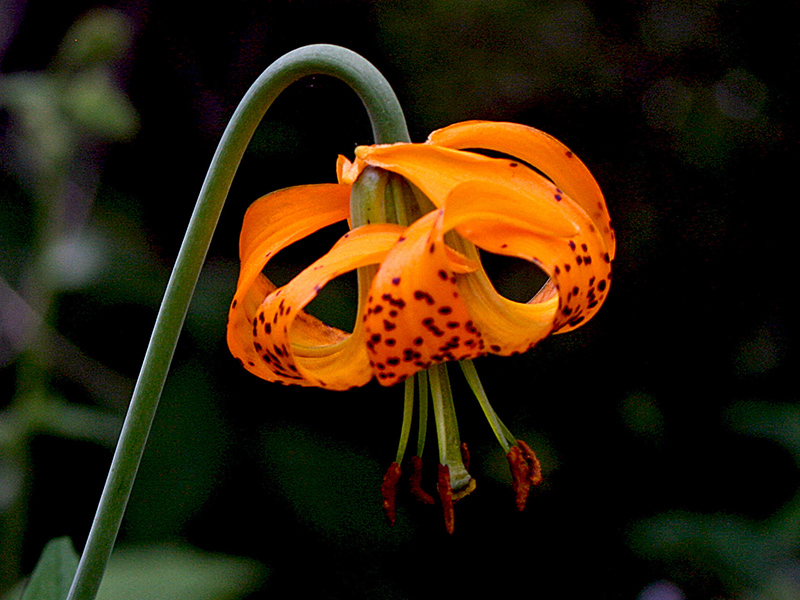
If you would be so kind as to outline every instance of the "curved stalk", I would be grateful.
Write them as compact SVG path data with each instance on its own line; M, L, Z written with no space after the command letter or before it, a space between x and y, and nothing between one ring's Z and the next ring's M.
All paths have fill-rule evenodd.
M310 75L329 75L344 81L359 95L369 115L376 143L408 142L409 138L402 111L393 90L375 67L358 55L343 48L327 45L311 45L290 52L268 67L248 91L234 113L217 148L201 190L163 299L87 542L68 595L68 600L91 600L95 598L117 535L155 414L164 383L195 287L232 180L253 134L268 108L279 94L293 82Z

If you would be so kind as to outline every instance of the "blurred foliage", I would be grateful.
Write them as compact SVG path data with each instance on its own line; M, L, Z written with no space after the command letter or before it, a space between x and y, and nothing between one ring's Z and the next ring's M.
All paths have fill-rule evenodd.
M276 57L305 43L328 42L351 47L384 71L401 98L415 141L434 128L464 119L502 119L537 126L564 141L591 167L606 194L620 243L612 294L600 315L580 331L547 340L526 356L478 361L484 384L502 419L541 453L548 478L523 515L514 511L504 459L463 383L454 381L462 437L470 444L479 489L457 506L455 536L445 537L438 512L403 499L395 530L380 521L380 475L394 454L401 413L401 393L372 386L344 394L270 387L238 370L224 347L225 312L236 281L236 239L244 208L257 196L287 185L334 180L335 156L371 139L358 99L336 82L316 77L288 89L271 109L242 164L196 293L121 534L122 580L111 571L106 585L143 597L168 581L183 598L295 596L404 598L443 594L468 586L473 593L653 600L707 598L780 599L798 596L798 452L797 320L792 272L795 240L784 213L795 195L787 180L797 137L793 89L796 37L783 10L750 0L663 1L603 3L586 0L233 1L222 10L199 11L194 4L129 2L109 12L87 1L14 0L0 22L0 480L0 546L17 564L1 559L0 590L32 570L48 539L66 535L81 549L109 463L111 442L128 399L166 282L211 154L232 111L251 82ZM345 323L351 314L351 282L343 278L315 311ZM292 253L276 268L287 278L337 238L333 232ZM497 285L513 292L518 268L503 262L497 267ZM40 363L21 333L39 322Z
M672 512L639 522L632 532L632 542L642 553L668 561L674 565L698 564L722 578L728 589L743 593L751 600L790 600L800 596L800 491L766 519L756 520L739 515ZM800 466L800 409L795 405L748 401L735 404L726 413L732 429L743 434L771 439L785 447ZM741 480L743 484L757 482L763 474L742 469Z
M113 447L121 419L106 407L74 403L71 394L54 385L57 361L51 357L65 355L70 365L90 372L95 365L54 329L51 322L61 292L84 285L93 278L100 267L91 231L85 228L101 168L100 150L107 143L129 139L137 129L137 114L114 79L114 66L128 45L126 34L127 18L113 11L99 11L86 14L67 34L56 59L46 70L0 75L0 108L7 120L3 138L3 166L18 177L19 190L12 188L11 203L3 206L5 213L24 215L4 222L3 233L9 229L9 249L4 242L0 276L3 364L13 364L16 387L0 413L0 471L3 502L0 506L0 590L5 589L13 578L19 576L31 502L31 482L36 472L33 447L35 439L46 436L96 442ZM29 210L23 209L23 194L32 200ZM68 369L63 374L78 381L82 378ZM16 245L25 246L22 261ZM25 227L25 234L19 236L14 229ZM45 592L36 592L36 597L45 597Z
M263 444L264 467L272 476L276 490L286 501L299 520L322 537L325 542L348 552L369 553L377 548L396 547L407 541L410 534L408 523L400 524L394 529L384 528L384 515L375 509L373 483L382 479L386 467L361 451L345 446L338 440L296 426L270 427L265 433Z
M55 598L65 598L69 590L73 577L78 565L79 558L68 538L59 538L51 541L45 546L40 560L30 579L26 584L19 600L51 600Z
M383 42L392 53L404 56L398 65L412 83L409 88L419 101L411 106L419 108L428 130L447 122L477 118L496 119L510 111L520 110L534 101L578 93L587 97L618 92L622 73L618 69L616 49L605 40L589 7L580 1L523 2L515 0L413 0L409 2L388 2L378 4L379 15L385 27ZM417 26L424 21L425 29Z
M134 597L143 600L182 600L188 598L203 600L239 598L256 588L264 576L263 568L253 561L226 556L200 552L190 547L173 545L167 545L138 548L121 548L112 558L97 596L98 600L124 600ZM68 538L57 538L48 543L36 568L28 581L5 596L9 600L49 600L66 598L79 559Z
M143 600L183 600L189 598L199 600L226 600L243 597L258 587L264 575L263 568L257 562L228 556L200 552L189 547L156 545L143 548L122 548L113 556L98 594L98 600L125 600L133 597Z

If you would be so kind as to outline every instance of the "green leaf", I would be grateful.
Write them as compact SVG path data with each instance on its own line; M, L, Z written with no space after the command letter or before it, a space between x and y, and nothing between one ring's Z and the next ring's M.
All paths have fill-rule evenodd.
M773 440L783 446L792 453L796 461L800 464L800 408L794 404L788 403L776 403L761 401L742 401L732 406L726 414L729 423L733 429L742 433Z
M94 69L75 74L64 88L62 103L65 112L71 116L75 123L102 139L116 141L129 140L138 130L138 115L126 95L114 84L111 70L99 67Z
M62 537L50 541L45 547L37 565L22 595L20 600L63 600L67 595L78 564L78 557L68 537Z
M56 65L64 70L85 68L100 64L109 64L121 58L129 47L132 37L132 28L129 19L121 12L109 9L96 9L90 11L74 23L65 36L58 53Z
M264 567L252 560L220 554L205 553L186 546L156 546L143 548L123 548L113 554L98 594L97 600L197 600L220 600L240 598L254 591L264 579Z
M780 570L793 560L790 548L772 531L756 522L734 515L716 514L712 515L675 511L641 521L632 528L630 539L635 550L649 558L662 560L676 564L683 562L712 571L717 574L731 591L737 592L743 589L764 589Z
M285 497L301 522L329 542L349 551L368 551L373 548L403 544L412 533L407 519L400 518L394 528L389 527L381 509L379 493L383 471L373 458L341 441L299 426L277 425L263 436L265 464L271 484Z

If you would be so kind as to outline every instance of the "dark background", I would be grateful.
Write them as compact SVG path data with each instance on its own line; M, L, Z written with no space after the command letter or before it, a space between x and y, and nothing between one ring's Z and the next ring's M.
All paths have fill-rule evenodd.
M261 194L289 185L335 180L335 158L371 141L369 124L356 96L338 82L319 77L292 85L267 114L236 177L182 336L118 544L124 549L179 543L210 552L251 558L267 570L247 597L406 598L451 594L658 599L797 597L800 577L796 457L800 456L797 390L796 236L790 215L797 193L787 183L794 167L797 134L790 89L797 76L797 40L784 5L750 1L655 2L527 1L240 1L202 8L197 3L129 1L113 5L129 25L130 43L111 63L113 83L136 111L137 127L114 139L83 130L64 176L92 191L88 219L65 226L95 260L77 283L58 285L48 318L81 360L66 368L56 357L45 376L47 388L76 406L121 416L146 347L156 311L211 156L233 110L258 73L284 53L307 43L335 43L360 53L384 72L402 101L414 142L436 128L465 119L509 120L543 129L561 139L587 163L605 192L619 242L611 294L599 316L575 333L552 337L526 356L476 361L485 386L501 418L540 453L548 477L522 514L516 513L502 454L467 388L453 375L461 435L471 446L478 491L457 505L455 535L445 534L438 511L402 498L398 526L385 526L378 497L382 472L393 459L402 411L401 390L372 386L342 394L267 385L240 369L224 345L226 311L235 286L237 232L246 206ZM66 534L82 549L111 456L110 445L40 431L26 439L25 490L14 496L7 467L4 495L27 505L24 519L6 519L0 540L20 540L19 566L0 587L31 570L46 540ZM4 170L0 176L0 274L11 289L22 289L35 255L37 187L18 144L20 115L0 96ZM65 72L54 62L69 27L97 4L5 1L0 75ZM19 406L20 356L5 331L0 374L0 406L9 414ZM91 154L91 169L78 167L82 150ZM16 317L5 307L4 328Z

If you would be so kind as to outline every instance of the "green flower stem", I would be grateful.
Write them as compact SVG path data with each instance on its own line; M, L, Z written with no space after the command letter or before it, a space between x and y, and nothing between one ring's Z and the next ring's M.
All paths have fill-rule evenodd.
M173 354L210 242L235 173L252 136L266 111L278 95L293 82L310 75L326 75L336 77L347 84L359 95L369 115L376 143L408 142L409 138L404 118L397 98L384 78L369 62L349 50L329 45L311 45L290 52L275 62L257 79L237 108L222 137L201 190L175 265L166 290L87 542L68 596L68 600L91 600L95 598L118 532L149 433Z

